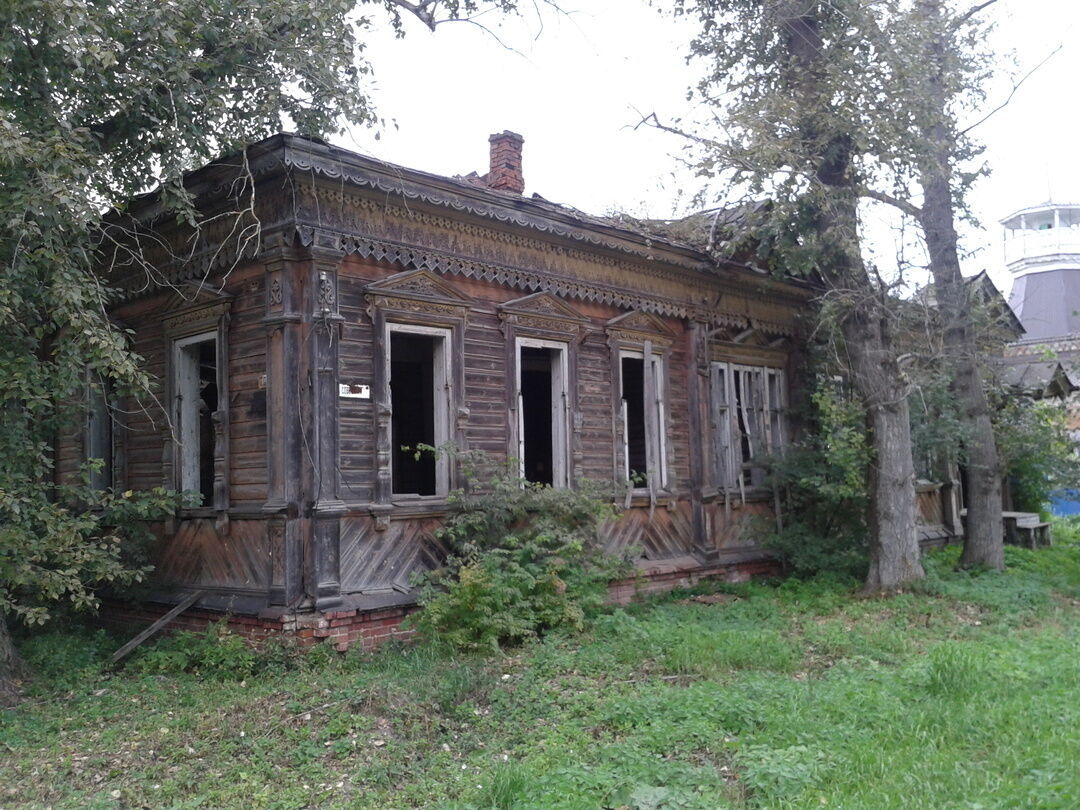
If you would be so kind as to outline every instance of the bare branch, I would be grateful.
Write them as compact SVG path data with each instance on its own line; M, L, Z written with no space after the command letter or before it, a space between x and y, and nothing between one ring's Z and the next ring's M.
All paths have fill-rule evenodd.
M970 19L986 8L996 3L999 0L986 0L983 2L979 3L953 20L950 27L954 30L958 29Z
M860 196L878 201L894 207L898 209L905 214L919 220L922 214L922 209L907 201L889 194L873 189L864 187L859 190Z
M1036 72L1041 68L1063 49L1063 43L1059 43L1059 45L1022 77L1019 81L1015 83L1005 100L999 105L991 110L984 116L973 124L960 131L959 135L963 136L983 123L1007 106L1023 84Z

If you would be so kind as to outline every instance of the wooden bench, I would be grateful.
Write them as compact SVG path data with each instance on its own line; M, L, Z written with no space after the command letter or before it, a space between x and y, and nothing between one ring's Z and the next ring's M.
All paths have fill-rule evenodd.
M1041 521L1039 514L1035 513L1013 512L1006 511L1002 513L1004 528L1004 542L1008 544L1027 547L1032 549L1052 546L1052 529L1050 523ZM960 512L962 519L967 517L967 508Z
M1003 517L1005 532L1005 542L1014 545L1018 545L1033 549L1052 545L1052 532L1051 525L1047 522L1043 522L1037 513L1009 512L1003 512Z

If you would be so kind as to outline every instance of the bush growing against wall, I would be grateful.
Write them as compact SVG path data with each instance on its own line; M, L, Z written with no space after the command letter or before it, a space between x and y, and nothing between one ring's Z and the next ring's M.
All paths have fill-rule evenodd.
M804 437L771 461L771 481L784 494L783 526L766 537L765 545L780 556L788 571L794 576L809 577L821 573L863 578L867 567L866 512L867 500L866 473L871 454L866 438L863 407L834 379L820 375L810 398Z
M602 524L616 516L612 487L581 480L574 489L551 488L523 481L512 467L471 453L462 460L471 488L451 495L457 509L436 536L450 551L443 567L417 577L418 599L423 608L414 621L423 634L441 639L459 648L492 649L519 642L557 627L580 628L587 614L605 601L608 582L629 572L628 560L604 552L597 534Z

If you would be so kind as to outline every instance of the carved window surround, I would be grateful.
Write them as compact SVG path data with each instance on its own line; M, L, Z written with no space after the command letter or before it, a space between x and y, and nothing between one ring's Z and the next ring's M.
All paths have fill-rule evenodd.
M407 502L410 497L393 494L392 447L392 410L390 384L390 333L394 327L413 326L447 335L445 347L448 363L446 377L448 409L445 438L459 450L467 450L466 431L469 413L464 398L464 335L472 301L437 276L425 270L413 270L391 276L366 286L367 314L371 320L378 349L375 354L373 384L376 443L376 477L374 502L371 508L378 529L387 529L395 502ZM445 502L445 492L461 486L461 474L456 464L448 464L440 495L414 497L410 499Z
M566 453L566 457L558 463L557 486L576 486L577 474L584 464L584 450L581 439L582 415L578 406L577 365L577 347L589 334L590 320L566 303L545 291L502 303L497 309L506 343L506 396L508 421L507 458L517 457L523 466L522 422L520 380L521 346L527 345L561 349L562 354L560 375L565 402L556 411L556 423L553 440L556 444L555 453Z
M179 353L182 346L199 335L214 339L217 395L217 409L210 415L213 426L213 494L209 502L200 507L182 510L181 517L214 517L219 534L227 534L229 522L229 416L228 331L232 297L209 285L194 282L172 296L162 309L163 332L166 342L165 363L166 396L169 418L163 437L163 483L166 489L177 489L182 481L179 427L180 423Z
M645 412L644 421L647 467L646 481L627 490L626 502L629 506L634 496L648 495L651 509L662 499L669 499L671 494L669 477L674 468L671 443L666 440L671 433L669 401L670 358L675 336L661 319L651 314L635 310L610 319L606 325L607 340L611 353L612 395L612 420L614 436L613 474L616 481L626 480L629 460L628 412L623 400L623 359L640 358L643 362L643 393Z

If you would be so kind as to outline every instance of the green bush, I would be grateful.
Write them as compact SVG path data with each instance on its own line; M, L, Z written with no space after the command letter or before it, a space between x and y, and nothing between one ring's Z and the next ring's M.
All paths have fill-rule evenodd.
M862 579L867 568L866 496L866 470L872 453L866 442L863 407L829 378L820 377L811 398L806 438L790 447L784 455L771 460L771 480L785 495L783 528L767 536L764 545L778 554L790 574L804 579L825 573Z
M559 489L535 485L520 479L509 467L472 454L465 459L470 480L484 482L471 492L456 492L452 497L458 508L437 535L451 552L443 567L417 577L419 603L425 608L414 621L423 634L442 640L459 649L491 649L517 643L556 627L582 628L586 615L605 601L608 582L626 571L626 560L604 553L598 538L598 527L615 515L612 491L582 480L575 489Z
M1067 410L1055 400L1031 400L1011 394L998 396L999 402L994 414L995 431L1001 463L1005 466L1015 508L1026 511L1040 511L1046 508L1054 491L1080 489L1080 460L1066 424Z

